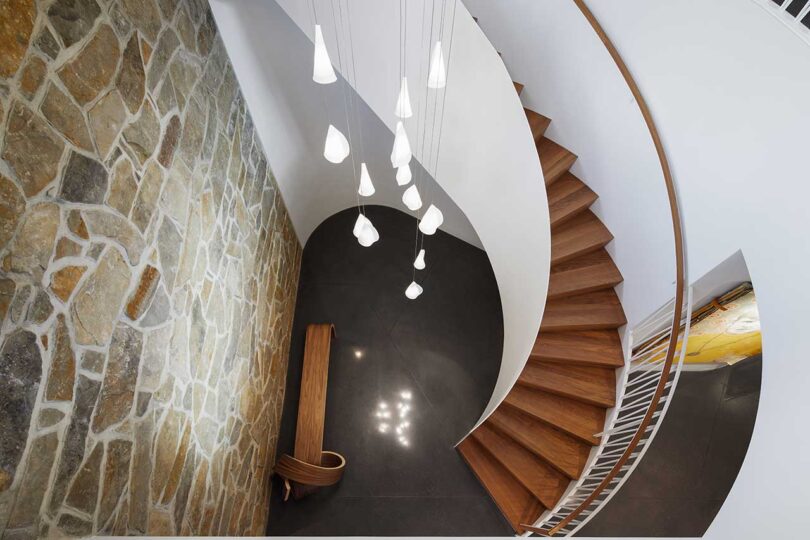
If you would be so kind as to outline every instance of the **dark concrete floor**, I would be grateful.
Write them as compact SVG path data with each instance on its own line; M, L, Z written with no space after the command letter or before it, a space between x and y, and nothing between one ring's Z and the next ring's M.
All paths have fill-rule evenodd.
M760 355L730 366L711 371L682 373L677 389L664 422L643 460L619 492L577 535L585 537L701 537L705 533L724 501L734 482L745 457L753 429L758 406L762 363Z
M411 280L415 221L406 214L383 207L367 207L367 214L379 231L382 239L370 248L361 248L351 233L357 211L349 210L329 218L313 234L305 246L293 333L285 402L277 454L293 449L305 331L308 323L330 322L336 325L337 339L333 341L329 376L324 447L344 454L348 465L342 483L299 501L281 502L279 482L274 482L267 535L434 536L479 536L512 535L508 524L453 447L472 426L488 401L500 367L503 337L502 313L496 282L485 253L441 231L425 240L427 268L416 273L425 293L415 301L406 300L403 292ZM409 404L401 443L394 429L400 424L397 403ZM390 419L376 416L386 410L393 411ZM380 423L389 423L387 433L380 432ZM383 401L389 409L379 409Z

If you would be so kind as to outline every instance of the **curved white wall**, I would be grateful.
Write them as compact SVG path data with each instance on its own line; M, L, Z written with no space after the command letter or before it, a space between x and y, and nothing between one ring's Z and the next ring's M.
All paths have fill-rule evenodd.
M547 201L539 162L523 111L500 58L461 3L447 2L445 48L449 71L440 156L436 167L432 158L438 143L418 145L416 114L406 125L416 156L469 219L489 257L498 283L504 318L504 346L501 370L494 393L482 419L505 397L526 362L540 324L548 283L550 240ZM214 14L294 223L307 223L302 238L339 207L345 187L336 188L328 183L329 169L322 169L321 147L325 120L320 112L301 123L307 107L319 111L318 88L311 81L311 44L303 44L289 32L276 32L279 12L273 1L212 0ZM399 85L399 0L353 0L349 1L356 71L356 91L390 131L395 125L393 110ZM425 97L417 81L425 79L427 50L422 44L423 1L408 0L408 48L407 69L415 111L421 111ZM277 2L308 36L313 32L309 1L281 0ZM389 130L386 140L377 132L363 134L368 158L388 162L392 137ZM338 64L329 0L314 1L334 64ZM457 5L452 51L448 49L453 5ZM398 198L374 197L373 202L399 207ZM394 183L390 163L384 175L379 175L377 182ZM426 202L441 195L426 185L423 196ZM334 116L343 111L337 100L328 105ZM452 208L449 201L436 200L441 209ZM440 14L432 13L437 36ZM425 12L429 18L434 3L427 1ZM433 96L426 103L434 108Z
M389 129L350 87L346 89L342 80L326 87L312 82L312 45L308 38L273 0L212 0L210 4L256 126L299 239L304 243L315 228L326 218L357 203L357 182L351 157L338 166L322 158L324 138L328 124L333 123L348 136L344 103L353 98L357 105L357 115L352 115L352 139L357 143L362 131L362 152L358 143L353 150L357 168L361 159L367 161L377 192L368 202L402 209L401 189L397 187L389 158L394 136ZM480 241L465 215L427 174L425 182L445 211L443 230L481 248ZM420 165L413 163L414 174ZM309 6L308 0L299 4Z
M753 2L734 0L650 2L640 0L589 3L624 57L651 106L671 160L680 195L686 230L690 273L696 279L741 247L756 289L763 336L763 384L755 429L746 459L732 491L707 534L706 538L797 538L806 534L810 521L807 504L810 499L810 433L807 429L810 413L806 386L810 378L810 334L807 330L810 292L804 285L810 261L808 205L810 190L807 157L810 123L810 47Z
M632 95L604 46L571 0L464 0L486 35L503 55L504 62L515 80L525 85L521 98L526 106L552 119L547 135L579 156L571 170L600 196L592 208L617 239L607 247L626 281L617 288L630 328L674 296L675 262L671 215L661 168L645 124Z
M763 335L763 383L755 429L743 467L726 501L705 538L797 538L805 536L810 522L810 461L809 402L806 387L810 378L810 334L807 330L810 296L805 280L810 266L809 218L810 184L807 161L810 120L810 47L753 2L736 0L682 0L675 2L640 0L604 0L587 2L628 65L649 104L667 150L678 189L686 236L689 274L695 281L741 248L756 290ZM522 10L520 26L491 32L513 32L528 40L527 33L556 33L540 20L535 27L525 9L550 4L569 12L574 5L556 0L501 0L497 2L465 0L489 35L490 24L483 11L495 7L507 21L514 10ZM587 91L599 96L611 79L580 57L562 69L594 75ZM550 76L536 92L553 92L558 80ZM565 32L580 33L573 23ZM526 57L545 53L534 48ZM586 109L597 97L581 102ZM517 60L505 53L507 64ZM583 36L582 50L590 47ZM583 159L592 148L583 148Z

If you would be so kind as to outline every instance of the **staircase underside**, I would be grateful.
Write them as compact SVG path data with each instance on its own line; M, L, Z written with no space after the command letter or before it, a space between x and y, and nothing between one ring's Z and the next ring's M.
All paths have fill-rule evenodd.
M627 322L615 288L623 279L605 247L614 237L590 208L598 196L569 170L578 157L544 135L551 121L539 113L525 109L529 125L536 142L547 190L551 222L551 268L548 296L541 327L530 357L514 388L492 415L458 446L458 450L491 496L516 533L524 533L523 524L533 524L545 510L554 507L571 481L581 476L592 447L600 443L596 434L603 430L607 409L615 404L616 369L623 365L623 354L618 329ZM519 93L524 86L515 83Z

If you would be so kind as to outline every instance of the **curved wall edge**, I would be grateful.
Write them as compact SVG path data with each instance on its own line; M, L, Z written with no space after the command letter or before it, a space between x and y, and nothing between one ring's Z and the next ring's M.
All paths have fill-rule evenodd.
M591 208L616 238L606 247L625 279L617 288L630 328L670 300L674 294L675 267L673 226L665 182L653 142L635 99L604 45L572 0L503 0L496 2L481 0L464 0L468 7L478 18L482 29L503 54L504 61L517 81L525 85L522 95L524 105L552 119L546 135L579 156L570 170L598 194L599 198Z
M547 200L539 160L523 109L502 61L461 2L448 2L445 23L445 52L448 68L447 94L444 107L431 96L424 97L412 82L411 95L415 112L423 110L424 103L437 108L437 118L444 118L439 157L436 164L436 144L414 145L414 154L442 190L426 188L423 201L435 200L442 210L456 205L464 212L491 261L500 292L504 319L504 347L500 372L492 397L479 422L484 420L504 398L524 367L539 329L546 298L550 257L550 233ZM399 1L351 0L351 14L343 14L351 23L356 76L355 91L389 129L389 139L372 152L387 162L395 119L393 109L399 85ZM259 20L267 10L274 9L273 2L212 0L212 7L244 92L282 187L287 173L294 178L294 171L278 169L271 142L261 127L269 100L276 99L268 89L280 73L261 73L262 59L258 52L278 39ZM420 35L423 2L412 0L408 1L408 37L407 70L410 80L419 80L418 73L425 73L427 52ZM316 224L336 212L321 209L324 199L341 197L341 188L303 195L292 190L284 197L294 222L298 213L310 213L307 219ZM303 166L306 149L322 145L322 136L297 124L292 111L275 111L292 129L284 133L289 151L301 154L292 165ZM278 4L307 36L313 32L309 2L278 0ZM338 64L330 3L316 0L315 4L333 63ZM307 45L298 72L311 87L311 47ZM324 111L342 112L339 95ZM419 140L414 126L405 123L412 141ZM299 52L292 49L284 51L293 63ZM435 38L439 32L439 15L434 13ZM279 132L280 125L265 125L267 132ZM301 107L321 107L316 98ZM450 197L444 203L438 198L443 190ZM454 29L450 23L454 4L456 12ZM314 226L298 233L305 239ZM371 203L397 206L375 198ZM364 132L363 143L374 144ZM453 34L452 50L448 47L451 30ZM247 62L239 56L253 57Z
M753 2L726 0L651 3L637 0L626 0L617 6L588 2L631 69L648 100L665 144L677 184L686 233L689 275L698 280L734 252L742 249L757 295L763 339L762 387L756 423L746 456L735 483L704 538L798 537L810 524L806 501L810 500L810 462L802 449L810 447L810 433L801 428L810 416L810 402L803 398L810 375L806 354L810 344L806 323L810 295L801 282L810 261L807 203L810 198L806 161L807 121L810 116L810 47Z
M321 86L312 81L312 46L309 39L274 1L256 0L211 0L210 4L247 103L253 115L257 131L270 161L282 195L300 240L304 244L312 231L328 216L357 205L357 179L354 173L362 161L366 161L376 189L375 195L364 202L402 209L401 190L396 184L389 157L394 136L351 87L345 87L342 77L336 84ZM424 174L424 184L429 187L446 210L443 230L479 248L481 244L469 220L428 174ZM327 162L322 155L327 126L332 123L348 136L344 106L348 101L356 105L356 115L352 115L352 140L356 143L349 158L339 165ZM419 175L420 164L412 163L414 175Z
M802 398L810 372L805 352L810 348L810 335L805 329L810 294L802 284L803 270L810 265L810 247L806 240L809 192L806 169L807 120L810 116L810 48L755 2L684 0L680 2L651 2L644 0L587 1L622 56L648 102L664 144L675 179L684 226L688 274L695 282L735 252L742 250L756 291L763 335L763 369L761 397L752 439L738 477L704 538L795 537L810 524L805 502L810 498L810 463L802 449L810 446L810 434L802 428L810 414L810 403ZM571 91L593 95L567 111L595 115L613 76L588 60L585 49L594 36L562 44L553 39L555 22L570 12L580 16L571 0L501 0L497 2L465 0L510 66L525 86L524 97L539 103L551 103L557 80L550 73L537 80L549 87L534 88L523 74L507 40L544 39L534 53L554 52L561 74L591 76L597 85ZM583 166L591 148L570 143L552 122L551 134L580 155ZM620 135L628 132L610 124L602 127L618 146L631 140ZM578 24L572 19L564 28L573 35L588 25L582 18ZM615 233L619 231L606 213L599 213ZM538 110L557 121L557 109ZM619 111L634 104L615 102ZM547 8L551 20L536 14ZM517 9L521 20L509 20ZM637 268L643 270L644 260L637 260ZM609 191L596 190L603 199Z

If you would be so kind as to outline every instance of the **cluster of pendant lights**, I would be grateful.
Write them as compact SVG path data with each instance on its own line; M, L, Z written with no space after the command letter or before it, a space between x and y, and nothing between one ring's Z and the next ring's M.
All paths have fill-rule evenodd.
M397 170L395 178L399 187L410 184L413 177L409 164L413 156L409 140L402 120L412 117L413 113L409 94L407 77L402 75L399 93L395 108L395 114L398 119L395 131L395 138L390 158L392 167ZM337 78L327 50L320 25L316 23L313 71L313 82L324 85L334 83ZM324 148L324 156L327 161L336 164L342 163L350 154L350 144L346 137L331 123L328 127ZM429 89L440 89L446 87L446 70L441 41L437 41L431 53L427 83ZM359 207L358 217L353 228L353 233L362 247L369 247L379 240L380 236L373 224ZM431 203L419 222L418 229L425 235L434 235L443 222L443 213ZM422 209L423 203L415 182L405 190L402 196L402 201L408 209L415 212ZM376 192L366 164L362 162L360 166L360 174L358 194L363 197L370 197ZM414 279L404 292L407 298L414 299L421 295L423 289ZM425 249L420 249L413 263L414 270L425 270Z

